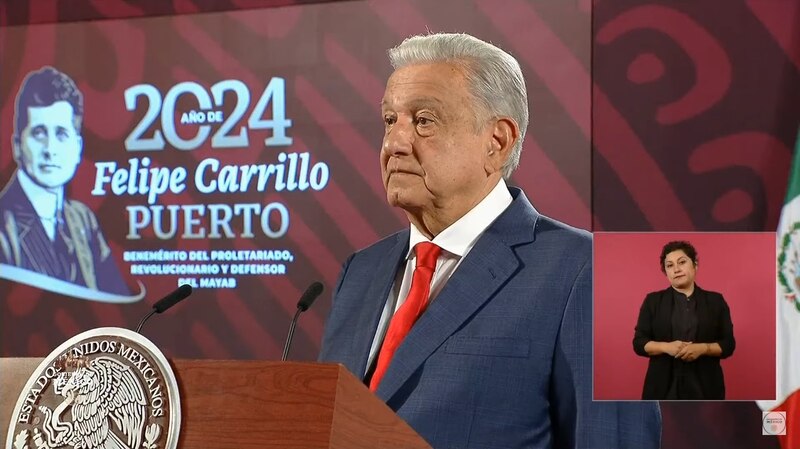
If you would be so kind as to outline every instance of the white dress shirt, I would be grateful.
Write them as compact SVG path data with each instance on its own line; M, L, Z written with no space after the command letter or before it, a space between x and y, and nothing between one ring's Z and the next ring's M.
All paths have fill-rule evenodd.
M366 370L369 371L378 353L389 326L390 319L404 302L409 292L416 262L415 245L421 242L431 242L442 248L441 254L438 258L431 285L429 302L433 301L482 234L511 203L512 198L505 182L502 178L486 197L462 217L440 233L430 241L412 223L410 227L410 241L404 270L399 270L395 281L389 293L388 299L382 313L376 333L371 346Z

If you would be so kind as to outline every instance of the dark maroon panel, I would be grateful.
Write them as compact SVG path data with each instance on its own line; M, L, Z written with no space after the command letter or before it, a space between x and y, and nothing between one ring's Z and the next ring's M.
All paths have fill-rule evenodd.
M788 166L800 116L800 82L798 50L800 43L785 39L798 15L797 3L764 0L748 2L643 2L631 1L599 2L595 10L593 118L593 209L596 229L616 231L671 230L681 231L774 230L785 190ZM775 15L796 18L794 22L775 20Z
M3 0L0 4L0 22L5 26L68 22L107 19L116 19L138 17L153 17L161 15L174 15L251 9L333 2L339 0L177 0L173 1L153 0L74 0L67 2L55 2L48 0L37 0L19 1Z

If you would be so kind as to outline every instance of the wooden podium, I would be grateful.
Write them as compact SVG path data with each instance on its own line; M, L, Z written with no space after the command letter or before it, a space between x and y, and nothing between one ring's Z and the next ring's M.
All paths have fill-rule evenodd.
M182 421L178 448L311 448L318 449L333 448L352 449L431 448L422 438L340 364L215 360L171 360L178 382L181 397ZM1 358L0 363L0 444L5 444L11 415L22 388L41 360L37 358Z

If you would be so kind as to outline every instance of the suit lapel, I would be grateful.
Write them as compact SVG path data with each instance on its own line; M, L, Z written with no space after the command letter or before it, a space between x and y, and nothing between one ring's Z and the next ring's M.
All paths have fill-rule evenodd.
M487 230L458 267L439 294L411 330L395 354L389 367L376 392L377 396L387 401L395 394L428 357L442 345L446 339L468 321L483 304L490 300L500 287L517 271L519 264L518 258L512 249L513 245L534 240L534 227L538 215L520 191L515 201Z
M389 292L395 280L400 265L404 260L408 250L409 234L407 230L397 234L395 243L378 264L375 273L366 291L365 298L363 305L359 310L360 314L357 322L363 324L356 327L352 354L357 357L352 365L357 369L353 371L363 378L366 368L372 343L379 323L380 317L388 299Z

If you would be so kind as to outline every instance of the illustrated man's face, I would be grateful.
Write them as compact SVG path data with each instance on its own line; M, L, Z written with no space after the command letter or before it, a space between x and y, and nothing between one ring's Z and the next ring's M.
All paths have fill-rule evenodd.
M74 119L74 111L71 105L65 101L59 101L49 106L27 108L28 122L26 127L14 142L14 156L18 166L26 172L33 181L42 187L50 189L55 189L61 187L70 181L74 175L81 158L82 144L82 138L75 128Z

